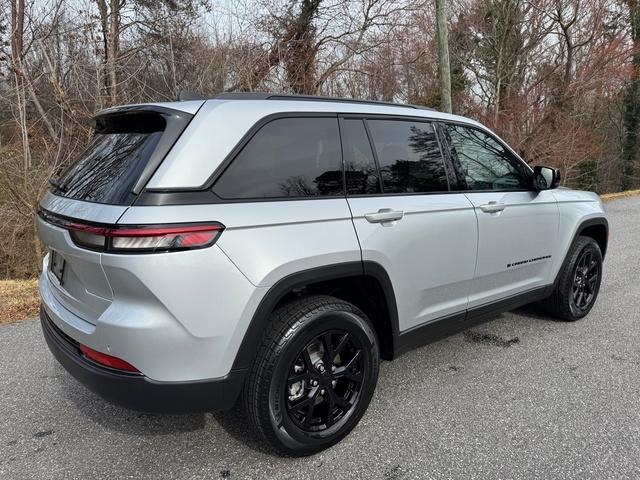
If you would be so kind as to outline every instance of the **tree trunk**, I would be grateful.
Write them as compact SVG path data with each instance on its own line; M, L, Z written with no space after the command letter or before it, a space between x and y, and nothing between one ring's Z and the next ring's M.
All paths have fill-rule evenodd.
M448 41L447 9L446 0L436 0L436 9L439 67L439 73L440 93L441 103L440 107L443 112L452 113L451 84L451 80Z
M20 60L22 55L23 49L24 23L25 7L24 0L12 0L11 5L11 43L12 61L15 66Z
M315 41L316 31L313 23L318 13L322 0L302 0L300 6L300 12L292 19L289 28L285 33L286 44L285 65L290 88L295 94L316 94L316 50Z
M25 8L24 0L12 0L11 5L11 65L14 75L18 107L20 131L21 131L23 154L23 167L25 172L31 168L31 153L29 141L29 137L26 114L25 81L23 74L22 58L23 54Z
M111 93L111 100L112 104L117 104L117 89L118 85L117 80L117 69L116 62L119 55L119 44L120 22L120 0L111 0L111 7L109 39L109 54L108 71L110 79Z
M102 77L105 95L108 97L112 105L117 103L117 60L119 53L120 11L120 0L111 0L107 7L107 0L96 0L99 12L102 32L104 53L102 63L103 73Z
M632 71L630 80L625 93L624 102L624 137L622 157L623 163L621 185L621 190L626 190L631 189L634 185L635 165L638 155L638 129L640 125L640 4L639 0L627 0L627 5L629 9L629 20L634 51L632 59Z
M38 233L37 224L37 216L34 212L32 226L32 234L34 250L34 272L40 273L41 270L43 254L42 247Z

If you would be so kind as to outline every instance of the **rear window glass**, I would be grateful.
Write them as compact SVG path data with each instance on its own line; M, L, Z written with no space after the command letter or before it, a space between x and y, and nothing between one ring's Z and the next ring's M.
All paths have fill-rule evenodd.
M448 182L444 162L434 128L430 123L392 120L367 120L370 130L380 166L384 193L420 193L448 191Z
M358 119L345 119L341 126L341 131L343 143L343 154L345 173L347 194L354 195L377 194L381 192L381 187L377 168L367 133L362 120Z
M216 183L213 189L216 194L225 199L273 198L282 197L310 197L343 194L343 178L341 152L338 122L336 118L302 118L298 117L273 120L265 125L253 136Z
M153 153L164 131L165 121L161 116L150 114L135 114L98 120L93 136L87 148L74 164L55 181L55 194L78 200L109 204L126 205L131 203L133 197L132 190Z

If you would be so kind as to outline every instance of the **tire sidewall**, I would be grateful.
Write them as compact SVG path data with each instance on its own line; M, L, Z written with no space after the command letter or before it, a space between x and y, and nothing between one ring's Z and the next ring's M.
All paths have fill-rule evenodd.
M269 390L269 418L271 427L277 439L289 450L302 454L326 448L340 441L358 422L366 410L375 389L378 374L379 356L375 334L367 321L355 312L345 309L338 309L315 313L293 332L289 331L275 363ZM304 432L293 423L286 410L286 378L291 365L302 349L309 341L327 331L336 329L346 331L356 336L363 346L364 376L363 384L356 403L346 418L340 420L327 430L313 433Z
M576 253L570 265L570 270L566 282L568 309L571 315L574 319L578 319L582 318L588 314L594 306L598 296L603 274L603 261L601 252L599 247L595 241L586 237L583 243L580 247L576 249ZM599 264L599 272L594 292L594 297L590 305L585 310L576 307L573 300L572 289L575 277L579 259L589 250L596 258Z

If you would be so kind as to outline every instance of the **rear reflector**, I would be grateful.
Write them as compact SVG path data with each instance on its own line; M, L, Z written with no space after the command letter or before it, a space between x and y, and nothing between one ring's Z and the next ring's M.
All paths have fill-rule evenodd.
M60 217L45 211L41 210L39 215L46 221L68 230L73 241L79 246L90 249L109 252L136 253L146 253L176 251L205 248L213 245L225 227L217 222L202 224L136 225L91 225Z
M80 344L79 348L84 355L95 362L110 368L130 372L140 372L137 369L127 362L119 358L102 353L92 349L84 345Z

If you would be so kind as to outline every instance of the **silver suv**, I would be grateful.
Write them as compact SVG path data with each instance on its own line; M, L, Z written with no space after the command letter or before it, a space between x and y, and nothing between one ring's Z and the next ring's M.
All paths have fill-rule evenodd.
M593 306L599 290L609 230L601 202L596 194L559 188L559 171L545 167L531 168L490 130L473 120L413 106L349 100L262 94L224 94L213 99L126 106L101 111L95 118L95 135L81 158L57 179L40 203L38 230L49 251L40 281L42 329L52 353L71 374L102 397L136 410L177 413L231 408L240 398L257 432L278 452L294 455L312 454L341 440L365 414L376 384L380 359L391 360L408 350L491 318L499 312L540 300L553 315L571 322L585 316Z

